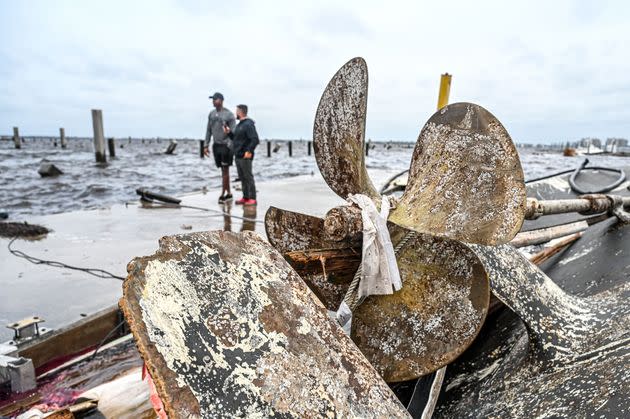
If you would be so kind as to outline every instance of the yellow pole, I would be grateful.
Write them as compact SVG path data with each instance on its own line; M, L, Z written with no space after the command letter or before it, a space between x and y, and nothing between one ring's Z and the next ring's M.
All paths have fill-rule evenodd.
M450 91L451 81L452 76L447 73L441 75L439 92L437 108L438 110L442 108L448 104Z

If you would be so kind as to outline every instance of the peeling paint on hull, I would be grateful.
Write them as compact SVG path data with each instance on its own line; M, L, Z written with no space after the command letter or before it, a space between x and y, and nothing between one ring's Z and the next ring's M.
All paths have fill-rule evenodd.
M121 306L170 417L408 417L407 413L385 383L335 322L329 318L325 309L277 251L253 233L208 232L162 238L158 252L153 256L136 259L130 263Z

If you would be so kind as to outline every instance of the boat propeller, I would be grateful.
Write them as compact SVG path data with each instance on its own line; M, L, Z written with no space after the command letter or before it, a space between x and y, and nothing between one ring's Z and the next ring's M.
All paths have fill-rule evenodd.
M388 226L393 245L401 244L396 255L403 285L400 290L390 295L369 296L353 313L351 336L359 348L386 381L394 382L413 379L434 371L454 360L472 343L483 323L489 307L490 286L487 273L479 258L466 244L495 245L509 242L520 229L524 218L526 198L523 174L516 149L507 131L489 111L474 103L455 103L442 108L429 119L420 132L411 161L408 187L389 213ZM362 222L360 208L349 205L331 209L324 219L271 207L266 215L265 222L269 240L298 272L327 308L335 310L343 298L351 278L361 259ZM313 139L316 160L324 180L336 194L345 199L354 194L365 194L379 207L383 201L366 172L364 156L368 82L367 66L363 58L354 58L344 65L329 82L321 98L315 117Z

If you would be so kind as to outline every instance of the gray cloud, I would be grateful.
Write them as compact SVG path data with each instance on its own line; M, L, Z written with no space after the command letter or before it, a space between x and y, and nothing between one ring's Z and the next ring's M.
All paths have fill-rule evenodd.
M626 52L630 37L625 20L630 8L625 2L562 1L558 2L416 2L376 3L353 1L304 4L288 1L227 3L167 0L146 2L1 2L0 13L5 19L0 32L0 132L8 133L13 125L20 125L24 134L54 134L63 124L70 135L91 135L90 108L103 108L108 135L201 137L210 104L206 96L214 89L224 92L229 107L242 102L249 104L263 137L310 137L317 100L328 80L345 61L359 55L367 59L370 71L368 138L414 140L424 122L435 110L440 72L453 73L451 101L476 101L497 115L515 138L521 141L567 140L587 136L627 136L630 129L630 57Z

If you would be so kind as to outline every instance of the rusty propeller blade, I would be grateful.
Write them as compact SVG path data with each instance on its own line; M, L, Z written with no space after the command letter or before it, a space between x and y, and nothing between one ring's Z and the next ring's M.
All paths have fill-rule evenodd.
M422 129L413 154L408 184L398 206L390 215L390 221L419 232L441 235L467 242L489 245L507 243L520 230L524 217L526 195L522 169L516 149L507 131L493 115L481 106L470 103L456 103L444 107L433 115Z
M447 238L419 234L400 251L397 258L403 280L403 288L392 295L370 297L357 309L353 322L352 338L366 356L387 381L404 381L432 372L456 358L469 346L483 323L489 304L489 283L484 270L477 258L467 246ZM326 248L341 251L348 247L322 237L323 219L272 207L267 213L265 220L269 240L284 256L328 309L336 311L349 285L341 283L333 283L322 273L315 274L307 266L296 264L294 258L287 255L301 251ZM389 222L392 242L398 242L410 231ZM346 261L343 266L354 272L361 258L357 258L354 264ZM336 267L331 265L329 275L334 276Z
M353 312L352 327L352 338L363 353L387 382L396 382L412 379L435 371L457 358L475 339L485 319L489 307L490 289L487 273L475 253L464 244L447 238L418 233L400 252L397 258L404 287L392 295L370 296ZM397 236L405 232L397 231L391 238L396 242Z
M368 80L367 63L361 58L353 58L340 68L330 81L323 93L318 106L314 122L313 141L315 156L320 172L331 189L344 199L350 194L364 194L380 202L380 196L370 180L365 167L364 152Z

